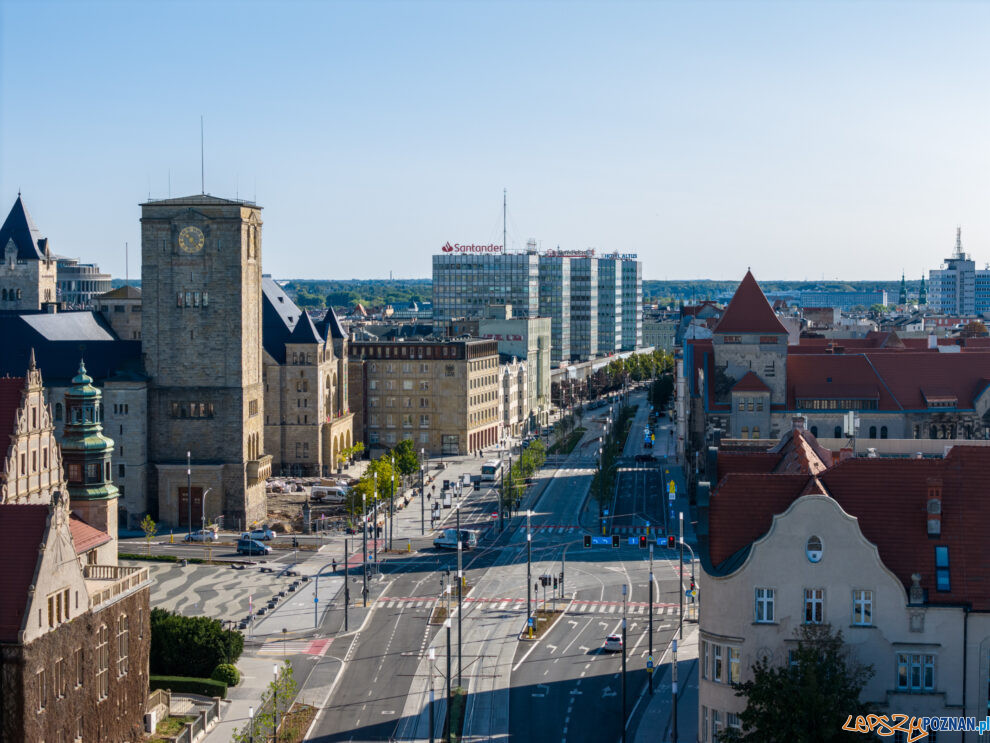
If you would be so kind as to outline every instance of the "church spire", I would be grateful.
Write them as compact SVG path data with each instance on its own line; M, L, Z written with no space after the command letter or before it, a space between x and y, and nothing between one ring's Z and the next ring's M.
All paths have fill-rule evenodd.
M902 269L902 279L900 288L899 299L899 304L904 305L907 303L907 292L905 275Z

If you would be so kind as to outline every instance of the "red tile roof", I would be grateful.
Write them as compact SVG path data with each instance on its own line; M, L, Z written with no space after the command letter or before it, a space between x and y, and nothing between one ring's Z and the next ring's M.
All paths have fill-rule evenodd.
M27 590L34 582L50 508L45 505L2 505L0 509L0 533L4 534L0 542L0 638L0 642L17 642L17 636L22 627L27 603Z
M881 560L898 578L907 590L912 586L911 575L918 572L929 604L970 604L975 610L990 611L990 552L985 542L990 519L990 448L956 445L944 459L848 458L815 477L798 474L752 474L735 471L723 477L709 504L709 558L717 566L767 533L776 514L784 513L795 499L806 493L822 493L831 496L846 512L857 518L863 536L877 546ZM941 535L935 539L927 536L927 503L929 482L940 481L942 489ZM950 592L936 591L934 546L949 547Z
M16 419L16 412L20 408L22 400L22 394L25 384L25 377L2 377L0 381L0 437L0 441L6 442L2 452L6 452L7 436L13 433Z
M938 390L943 395L956 396L959 408L972 408L975 400L990 384L990 352L972 351L965 353L887 352L869 353L868 359L884 381L895 401L903 409L924 409L928 407L923 395L922 389Z
M751 272L747 271L715 330L718 333L754 333L785 334L788 332L777 317Z
M91 526L80 519L76 516L72 515L69 522L72 537L77 555L81 554L110 541L111 539L110 535Z
M748 371L732 388L732 392L771 392L770 388L752 371Z

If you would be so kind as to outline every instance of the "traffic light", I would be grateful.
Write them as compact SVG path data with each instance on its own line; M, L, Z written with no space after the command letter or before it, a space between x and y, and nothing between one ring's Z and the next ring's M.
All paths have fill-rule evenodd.
M612 538L612 547L617 549L620 545L620 540L618 535L613 535Z
M585 536L584 534L584 547L586 548L590 548L591 546L591 536L586 534Z
M558 581L556 577L553 577L553 589L556 591L558 587Z
M690 580L690 590L695 590L696 586L695 581L693 575Z
M667 547L670 549L674 549L676 545L676 539L674 535L668 535L667 540Z
M639 538L639 547L644 550L647 546L647 537L644 535L640 535Z

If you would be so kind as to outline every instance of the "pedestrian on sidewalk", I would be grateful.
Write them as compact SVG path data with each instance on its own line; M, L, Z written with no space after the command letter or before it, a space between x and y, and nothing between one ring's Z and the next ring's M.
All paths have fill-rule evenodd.
M332 572L336 574L337 564L336 560L334 557L332 560Z

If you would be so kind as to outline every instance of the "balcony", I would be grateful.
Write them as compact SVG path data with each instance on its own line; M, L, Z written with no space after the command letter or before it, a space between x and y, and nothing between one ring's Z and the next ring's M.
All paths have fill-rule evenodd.
M250 484L265 480L271 476L271 470L273 457L270 455L264 455L256 460L249 460L247 463L247 479Z
M148 567L130 567L106 565L85 565L83 569L92 609L96 611L104 606L128 595L150 583L149 571Z

